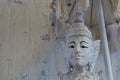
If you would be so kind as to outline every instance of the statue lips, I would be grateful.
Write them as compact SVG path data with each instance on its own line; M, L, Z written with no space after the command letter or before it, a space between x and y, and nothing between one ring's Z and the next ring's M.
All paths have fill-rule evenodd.
M82 55L75 55L77 56L73 56L73 58L78 59L83 59L84 56Z
M83 57L84 56L79 56L77 57L73 57L77 59L82 59Z
M84 56L79 52L75 52L75 55L73 57L76 59L83 59Z

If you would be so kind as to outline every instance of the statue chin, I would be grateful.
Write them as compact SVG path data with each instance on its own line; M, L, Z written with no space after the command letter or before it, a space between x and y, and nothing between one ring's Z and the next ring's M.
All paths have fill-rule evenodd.
M76 66L76 65L81 67L85 67L88 63L86 60L78 59L72 59L71 61L70 59L70 63L72 66Z

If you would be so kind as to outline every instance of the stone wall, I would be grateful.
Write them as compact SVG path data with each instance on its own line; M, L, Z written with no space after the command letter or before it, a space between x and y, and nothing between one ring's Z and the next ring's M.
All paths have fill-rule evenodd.
M59 80L59 78L56 73L62 72L64 72L63 73L67 71L67 69L65 65L66 64L64 56L65 54L64 42L57 40L51 40L49 39L49 35L51 32L51 28L49 18L50 9L49 8L50 0L0 0L0 80ZM111 54L113 70L115 80L120 80L119 73L120 75L120 68L119 59L120 61L119 55L120 57L119 50L116 54L116 52L112 52ZM102 80L105 80L105 65L103 57L103 53L104 54L101 50L96 66L96 70L103 70Z

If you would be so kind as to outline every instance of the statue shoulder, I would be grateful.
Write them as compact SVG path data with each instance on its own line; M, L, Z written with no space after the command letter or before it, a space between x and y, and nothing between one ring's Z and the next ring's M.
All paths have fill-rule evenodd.
M71 73L67 72L68 73L59 73L58 75L60 79L61 80L73 80L72 77L73 79L73 75Z
M102 70L101 70L97 72L95 72L95 80L100 80L100 77L102 73Z
M98 71L96 72L89 72L84 75L79 77L80 80L101 80L99 79L102 72L103 71Z
M102 71L97 71L99 72L89 72L83 75L80 75L75 77L73 74L69 73L61 74L59 75L60 79L61 80L99 80L100 74L101 76Z

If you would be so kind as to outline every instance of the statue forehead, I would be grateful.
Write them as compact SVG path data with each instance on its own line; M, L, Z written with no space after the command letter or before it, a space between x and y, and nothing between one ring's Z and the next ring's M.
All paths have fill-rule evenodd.
M84 35L74 35L72 36L68 37L70 38L66 38L67 43L68 42L75 41L77 40L78 41L85 41L91 43L92 43L93 40Z

